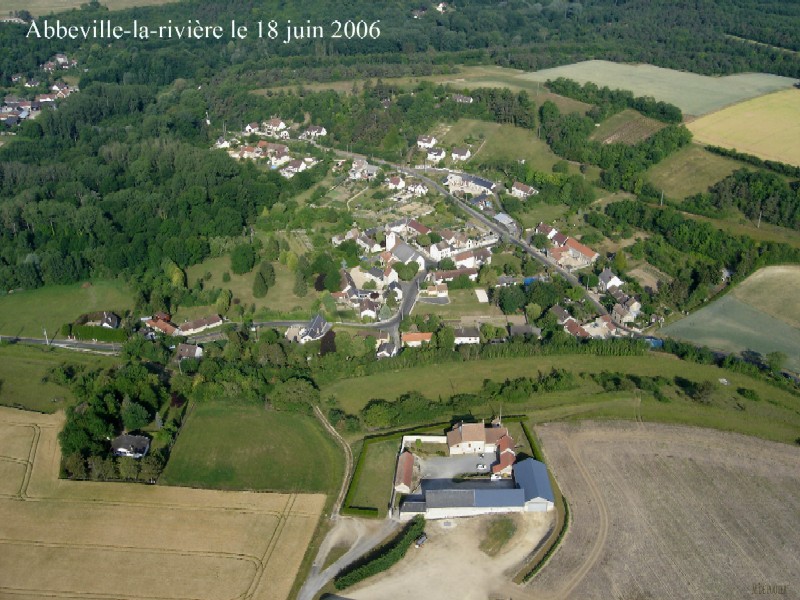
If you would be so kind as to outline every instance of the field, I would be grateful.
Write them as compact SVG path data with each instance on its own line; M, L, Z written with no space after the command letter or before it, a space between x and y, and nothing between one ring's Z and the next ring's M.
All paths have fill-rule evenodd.
M97 281L86 287L81 284L76 284L61 286L49 286L33 290L17 292L0 297L0 334L7 336L19 336L43 338L43 328L47 329L48 335L52 338L63 324L74 321L80 314L100 310L114 311L121 316L133 307L132 296L121 281Z
M343 459L341 449L323 430L320 424L311 416L265 410L263 406L241 405L220 402L195 405L175 444L169 462L158 483L168 485L234 490L336 493L341 485L343 474Z
M599 125L595 130L590 139L604 143L602 144L621 143L632 145L645 140L666 126L666 124L645 116L633 110L628 109L610 117Z
M64 12L73 9L78 9L82 5L86 3L84 0L34 0L30 1L20 0L4 0L3 5L4 14L13 11L26 10L35 16L40 16L58 12ZM178 0L104 0L100 3L111 11L140 6L162 5Z
M436 314L447 320L458 320L469 317L491 317L505 322L505 318L497 306L478 302L475 290L469 289L449 291L449 304L434 304L418 301L414 307L413 314Z
M365 458L359 477L359 484L350 502L351 507L370 507L377 508L381 517L386 516L392 492L394 472L400 442L398 438L390 440L374 442L367 445Z
M118 359L111 357L40 346L12 345L0 345L0 404L46 413L52 413L67 406L73 399L72 393L67 389L56 384L41 381L50 369L62 363L85 365L90 368L106 367L115 364Z
M269 315L295 312L309 316L312 311L312 306L317 296L312 287L303 299L293 294L294 274L284 265L274 261L276 281L264 298L254 298L252 291L253 281L258 268L257 265L251 272L241 275L234 274L230 267L230 256L211 258L199 264L189 267L187 271L187 280L190 286L210 272L211 278L205 281L206 288L230 289L234 298L238 298L244 306L256 305L256 314ZM176 322L207 315L209 311L209 306L180 308L175 316ZM222 277L224 272L230 273L230 281L223 282Z
M600 60L592 60L554 68L542 70L522 76L531 81L543 81L564 77L583 83L591 81L600 86L629 90L638 96L647 96L676 105L687 115L703 115L733 104L779 90L791 88L796 80L790 78L760 73L751 73L719 77L712 77L657 67L645 64L623 64Z
M458 73L415 77L381 78L384 82L390 85L408 88L414 87L424 80L440 84L449 84L456 88L472 89L482 87L507 88L515 92L526 91L538 105L548 100L554 102L563 113L578 112L585 115L591 105L549 92L541 83L530 79L525 71L489 65L477 65L473 66L459 66ZM333 90L344 93L350 93L355 83L359 89L363 81L351 80L302 84L303 88L310 91ZM299 89L296 85L270 87L270 91L293 91ZM253 93L263 93L267 90L254 90Z
M604 370L651 376L659 375L670 380L678 377L697 382L727 378L729 386L717 385L710 402L703 404L690 399L671 386L667 387L668 402L658 402L650 396L627 392L603 393L601 388L589 378L578 377L578 389L538 395L525 402L503 405L503 414L533 414L537 422L588 418L643 419L648 421L690 424L742 433L776 441L793 442L800 431L800 415L795 397L762 381L713 366L685 362L668 355L652 354L640 357L603 357L583 355L499 359L449 363L394 371L364 377L341 380L322 389L322 398L333 394L348 413L356 413L372 398L381 397L392 400L407 391L418 390L433 401L463 392L478 392L485 378L500 381L509 378L537 375L554 367L567 369L577 373L597 373ZM764 401L745 401L736 394L737 387L753 388ZM472 408L472 413L479 418L497 414L497 403Z
M797 575L800 571L800 448L758 440L740 435L694 428L633 423L546 424L537 428L548 464L570 504L572 523L558 551L529 585L513 594L514 598L576 598L595 599L748 598L757 596L756 585L784 586L780 597L798 598Z
M64 423L63 414L41 415L0 407L0 596L4 598L140 598L218 600L241 597L256 600L286 599L326 501L324 495L264 494L194 490L132 484L58 481L59 452L56 435Z
M800 372L800 327L797 323L800 307L795 291L800 274L800 267L775 267L761 270L740 284L743 289L727 295L685 318L670 325L663 330L664 334L727 352L757 351L763 355L773 351L780 351L787 355L786 366L790 369Z
M689 124L688 127L698 141L755 155L762 158L800 166L800 89L790 89L752 99L708 115Z
M676 200L682 200L697 193L706 192L710 187L745 165L734 160L711 153L698 144L691 144L671 155L651 168L647 173L647 179L658 188L664 191L666 197Z

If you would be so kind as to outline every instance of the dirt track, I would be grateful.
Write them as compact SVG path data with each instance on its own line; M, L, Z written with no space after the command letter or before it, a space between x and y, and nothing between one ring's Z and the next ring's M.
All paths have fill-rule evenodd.
M722 432L686 427L625 423L581 424L550 424L537 428L547 460L571 506L573 523L558 552L524 592L534 598L662 598L756 598L768 585L784 591L780 598L800 598L800 448Z

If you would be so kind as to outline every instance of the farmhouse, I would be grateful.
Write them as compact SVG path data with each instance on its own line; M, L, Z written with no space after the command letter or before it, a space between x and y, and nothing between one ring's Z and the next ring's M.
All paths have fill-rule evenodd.
M156 318L146 320L146 325L152 329L156 330L166 335L171 336L176 334L180 335L177 328L168 321L168 319L164 319L156 317Z
M222 324L223 322L222 318L218 315L213 315L211 316L205 317L186 322L178 328L178 335L194 335Z
M508 429L497 424L488 428L482 423L468 423L460 422L447 432L447 442L451 455L462 454L474 454L488 452L495 452L497 448L497 442L504 436L508 435Z
M486 193L492 193L497 185L488 180L476 176L460 173L450 173L445 182L451 193L459 192L472 194L476 195Z
M189 358L198 359L203 356L203 350L199 345L185 344L178 344L177 353L177 357L179 361Z
M564 245L549 250L547 255L555 260L561 267L571 271L585 267L593 263L599 258L599 254L590 248L578 242L572 238L566 238ZM553 243L557 243L558 236L562 234L557 234L553 239Z
M145 436L123 434L111 441L112 450L115 456L135 458L141 458L147 454L150 444L150 439Z
M458 277L465 276L471 281L476 281L478 276L478 270L475 268L464 268L466 269L446 270L434 271L428 274L428 280L434 283L439 283L452 281Z
M433 333L413 332L402 333L401 339L404 347L416 348L420 347L424 344L427 344L431 342Z
M525 199L533 195L537 195L539 192L538 190L532 187L517 181L513 185L511 189L511 195L517 198L521 199Z

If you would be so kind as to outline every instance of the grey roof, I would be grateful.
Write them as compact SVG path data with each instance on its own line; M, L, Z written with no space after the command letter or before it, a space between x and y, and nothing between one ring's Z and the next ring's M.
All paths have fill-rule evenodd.
M525 492L521 489L493 489L489 490L474 490L475 501L474 506L479 507L497 507L522 506L525 501Z
M509 328L511 336L521 336L529 334L536 335L541 335L541 329L534 327L530 325L511 325Z
M378 279L382 280L384 276L383 271L384 270L376 266L369 269L368 273L372 276Z
M425 498L428 508L470 507L475 506L475 489L443 489L441 490L430 490L425 492Z
M400 261L404 263L407 263L413 260L417 257L417 253L412 247L407 244L403 242L399 242L391 251L394 256Z
M558 305L553 305L548 311L556 316L559 321L563 321L570 318L570 314L562 307Z
M327 323L321 314L317 314L312 320L308 326L306 333L306 335L314 339L319 339L325 334L325 330L327 326Z
M465 337L480 337L480 333L478 328L472 327L467 327L465 328L455 329L454 332L456 338Z
M414 501L407 501L402 504L400 508L401 513L405 512L408 513L424 513L426 510L426 502Z
M462 181L467 181L491 191L496 185L495 183L489 180L472 175L463 174L461 175Z
M144 454L150 446L150 440L145 436L140 436L127 434L123 434L111 441L112 448L115 450L120 449L125 449L132 453Z
M380 344L380 345L377 349L377 354L385 354L389 356L394 356L396 353L396 348L393 342L385 342Z
M524 499L526 502L536 498L542 498L551 502L555 502L554 494L550 482L546 466L542 462L529 458L517 463L513 466L513 472L514 480L524 492Z
M516 222L506 213L497 213L493 218L500 223L506 226L516 226Z
M609 268L605 268L599 276L599 280L605 285L610 281L616 276Z

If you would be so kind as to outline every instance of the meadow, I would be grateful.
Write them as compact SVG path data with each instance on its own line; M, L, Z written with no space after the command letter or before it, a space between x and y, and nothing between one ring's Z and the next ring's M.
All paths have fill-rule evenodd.
M43 329L46 329L50 338L57 335L58 331L63 324L72 322L80 315L88 312L104 310L112 311L121 316L133 308L132 295L123 282L116 280L108 280L88 283L57 286L48 286L33 290L16 291L0 298L0 335L11 336L44 338Z
M552 356L482 360L466 363L456 362L393 371L365 377L341 380L322 389L322 397L334 396L347 412L356 413L372 398L394 399L405 392L417 390L433 401L458 393L479 391L484 379L500 380L526 376L534 377L555 367L570 370L577 374L615 371L646 376L662 376L672 381L677 377L697 382L727 380L729 385L716 384L710 403L704 404L692 400L672 386L667 387L667 402L658 401L646 394L630 392L605 392L588 377L578 377L578 389L538 395L524 402L501 406L497 403L477 407L471 412L478 418L492 416L502 408L504 414L529 414L535 422L596 418L618 418L690 424L738 432L778 441L793 442L797 437L800 424L796 397L757 379L713 366L681 361L670 355L653 353L640 357L604 357L585 355ZM742 403L736 392L737 387L753 389L766 401Z
M119 359L112 357L41 346L30 346L19 344L1 344L0 349L0 404L45 413L52 413L69 405L75 399L69 389L53 383L42 381L46 374L54 367L64 363L82 365L91 368L108 367L118 363Z
M159 484L231 490L337 493L343 476L343 459L341 450L312 416L265 410L262 405L237 404L221 401L194 405L179 435Z
M674 153L652 167L647 172L647 180L659 189L664 191L666 197L675 200L682 200L690 196L700 193L707 192L709 188L745 165L735 160L711 153L698 144L691 144Z
M483 316L503 319L503 314L497 306L478 302L474 289L466 289L462 290L454 290L449 293L449 304L434 304L418 301L414 307L413 314L435 314L449 320L458 320L462 318Z
M800 272L799 267L778 267L757 272L740 285L742 289L729 294L685 318L662 329L664 334L722 351L733 352L754 351L764 355L777 350L787 355L786 367L800 372L800 327L797 322L800 306L796 293Z
M378 509L378 517L385 517L388 511L388 505L392 496L393 481L400 439L391 439L371 443L362 448L362 452L366 452L362 468L359 474L358 484L349 500L349 505L353 507L372 507Z
M0 543L0 596L42 598L143 598L217 600L239 597L255 600L280 600L287 598L323 508L325 495L263 494L170 488L137 484L65 481L58 479L60 454L56 437L64 422L63 414L43 415L0 407Z
M590 139L606 144L617 143L623 143L631 146L645 140L666 126L666 124L645 116L631 109L627 109L612 116L601 123L595 129Z
M637 96L648 96L676 105L687 115L703 115L733 104L779 90L791 88L796 80L790 78L760 73L749 73L720 77L713 77L642 64L623 64L600 60L592 60L546 69L520 76L533 82L564 77L583 83L590 81L600 86L631 91Z
M764 159L782 162L800 166L800 89L790 89L755 98L729 107L689 123L688 127L698 141L754 155Z

